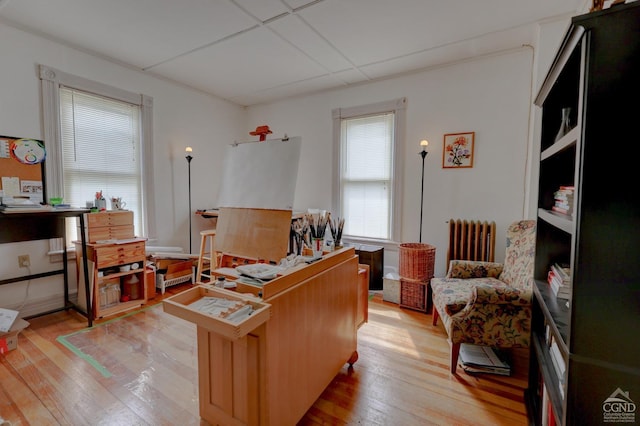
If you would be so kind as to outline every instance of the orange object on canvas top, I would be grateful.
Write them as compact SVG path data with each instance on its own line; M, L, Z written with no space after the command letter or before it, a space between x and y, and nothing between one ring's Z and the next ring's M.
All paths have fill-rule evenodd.
M272 132L267 125L262 125L264 126L258 126L255 131L250 132L249 134L254 136L259 135L261 141L265 140L265 136L268 134L272 134Z

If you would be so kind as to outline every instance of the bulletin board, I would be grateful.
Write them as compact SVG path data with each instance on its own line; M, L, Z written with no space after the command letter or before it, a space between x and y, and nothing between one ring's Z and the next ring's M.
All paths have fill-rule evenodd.
M31 164L26 164L18 160L10 155L10 147L12 142L23 138L0 136L0 177L18 178L20 183L20 195L35 196L43 201L46 199L45 180L45 160ZM4 196L4 188L2 188L2 179L0 179L0 188ZM41 140L36 142L42 143Z

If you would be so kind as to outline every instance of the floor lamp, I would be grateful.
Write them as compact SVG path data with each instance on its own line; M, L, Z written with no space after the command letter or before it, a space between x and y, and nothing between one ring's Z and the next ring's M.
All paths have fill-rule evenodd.
M193 149L189 146L185 148L186 155L185 157L188 163L188 205L189 227L189 253L192 254L192 220L191 215L192 217L191 208L191 174L190 163L193 158L191 154Z
M422 170L421 191L420 214L420 222L419 241L421 244L422 240L422 233L423 211L424 185L424 176L425 158L428 153L425 148L428 146L428 142L425 138L419 143L423 150L419 154L422 158Z

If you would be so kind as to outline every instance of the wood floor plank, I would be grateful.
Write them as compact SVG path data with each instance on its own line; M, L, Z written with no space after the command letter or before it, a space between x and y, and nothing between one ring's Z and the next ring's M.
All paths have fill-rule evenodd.
M56 342L48 341L31 330L25 330L24 334L27 338L22 352L25 356L25 363L16 365L20 370L22 375L43 402L55 415L61 424L91 424L95 418L107 418L114 413L121 413L125 407L120 403L116 397L99 383L99 376L91 366L86 364L83 360L70 353ZM139 422L141 419L131 419Z
M151 346L149 340L161 331L150 326L155 321L147 319L151 310L147 310L125 320L107 323L97 327L90 333L80 333L66 338L106 369L112 376L105 380L125 405L139 416L154 424L166 421L171 424L180 423L185 412L197 412L197 376L194 366L197 361L192 349L191 357L186 357L183 365L173 359L163 356L169 346L159 339L157 344ZM192 348L195 340L195 331L185 325L182 335L192 336L187 345ZM163 323L167 324L173 321L172 317L164 316ZM160 312L162 307L158 306L153 309ZM167 333L163 331L165 338Z
M2 389L0 389L0 418L19 418L21 422L29 424L48 425L54 425L58 423L52 414L38 399L38 398L16 371L11 367L4 357L0 357L0 376L2 383Z
M32 319L30 327L19 335L18 349L0 357L0 415L14 425L91 425L95 424L204 425L198 414L196 328L193 324L164 313L160 305L109 319L98 319L93 329L86 329L86 319L72 312L63 312ZM432 326L430 315L405 309L384 301L378 293L370 302L369 322L360 328L358 335L359 359L352 368L345 366L300 421L299 425L503 425L523 425L527 424L522 392L527 385L528 354L526 349L513 351L513 373L511 377L492 375L469 375L460 368L455 376L449 373L449 346L442 326ZM172 287L166 296L185 290L189 285ZM163 299L159 294L151 304L158 304Z

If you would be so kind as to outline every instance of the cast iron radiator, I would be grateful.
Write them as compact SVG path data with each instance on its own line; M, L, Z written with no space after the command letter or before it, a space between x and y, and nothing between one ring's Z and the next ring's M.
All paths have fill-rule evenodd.
M495 222L479 221L472 221L457 219L449 219L449 247L447 253L447 270L449 265L449 260L463 260L486 261L493 262L495 258L495 237L496 227Z

